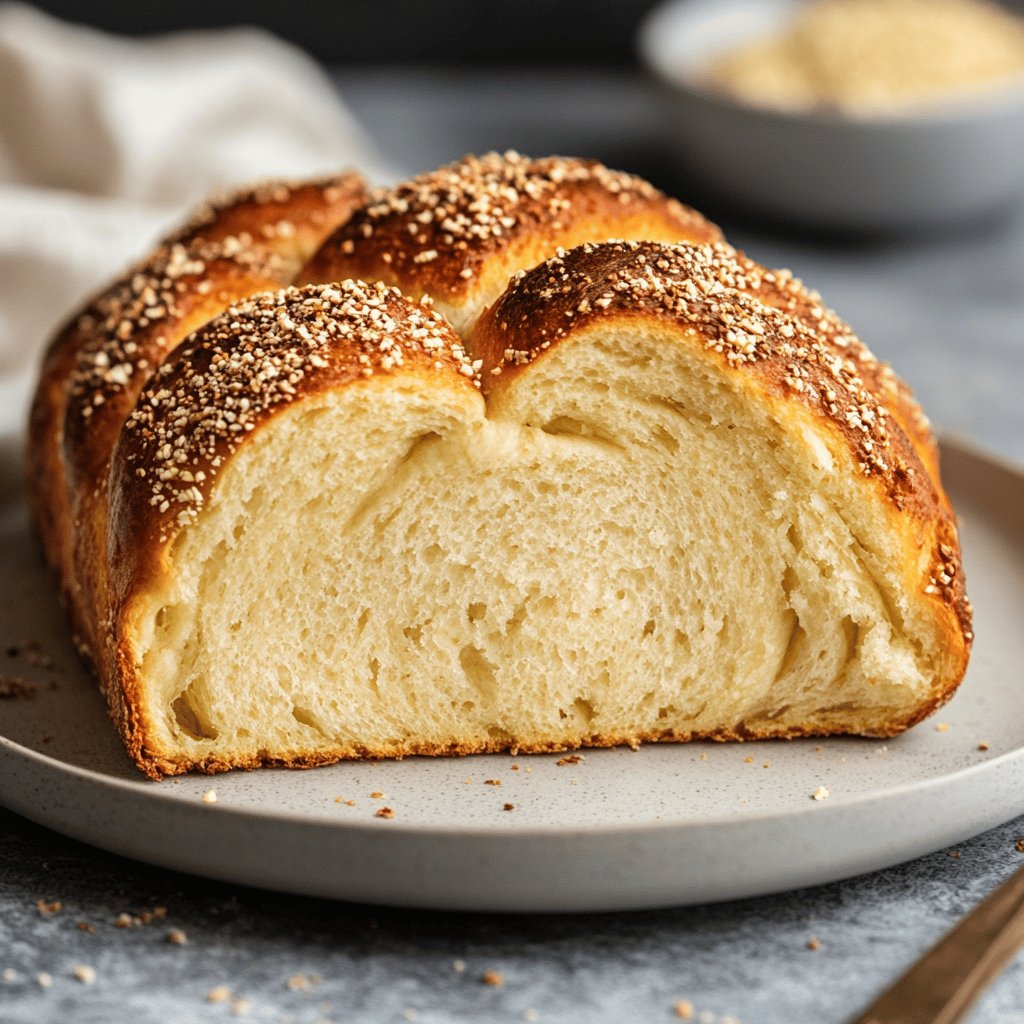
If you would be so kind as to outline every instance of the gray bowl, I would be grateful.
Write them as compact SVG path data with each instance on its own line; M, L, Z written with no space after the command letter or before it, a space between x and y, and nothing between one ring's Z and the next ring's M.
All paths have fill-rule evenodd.
M970 99L892 115L855 116L829 112L788 112L752 107L702 87L698 76L711 56L776 28L797 5L793 0L669 0L649 13L640 29L639 46L643 61L662 83L670 141L682 166L695 185L762 216L803 226L861 232L895 232L933 228L990 215L1024 193L1024 84L1020 81L972 95Z

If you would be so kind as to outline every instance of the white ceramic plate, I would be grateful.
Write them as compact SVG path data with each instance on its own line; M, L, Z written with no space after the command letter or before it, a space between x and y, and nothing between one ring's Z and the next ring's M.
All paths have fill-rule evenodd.
M582 763L559 765L557 756L500 756L347 764L306 771L271 770L149 783L128 762L105 717L102 702L76 660L30 533L22 500L9 501L0 518L0 672L40 682L34 699L0 699L0 804L62 833L142 861L239 883L305 894L405 906L453 909L532 911L612 910L721 900L816 884L884 867L952 844L1024 812L1024 702L1020 695L1024 640L1019 618L1024 607L1024 476L957 445L944 446L944 475L962 518L968 582L976 610L977 643L968 677L951 705L904 737L885 742L849 739L728 745L698 744L587 752ZM26 651L12 657L7 649L34 637L55 666L48 669ZM831 790L824 802L811 799L819 785ZM382 805L394 809L391 820L374 816ZM213 787L217 803L201 798Z

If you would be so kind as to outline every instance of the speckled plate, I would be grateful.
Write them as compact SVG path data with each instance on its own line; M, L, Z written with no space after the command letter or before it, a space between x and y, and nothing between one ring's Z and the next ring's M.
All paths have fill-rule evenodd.
M934 718L894 741L843 739L727 745L699 744L588 752L579 763L560 763L558 756L489 756L338 765L305 772L274 770L149 782L128 762L106 719L101 700L73 655L51 585L32 541L22 496L6 499L0 511L0 672L36 683L35 697L0 699L0 803L33 820L86 842L147 862L233 882L317 896L417 907L504 911L614 910L730 899L816 884L880 868L953 844L1024 812L1024 701L1020 694L1024 639L1020 618L1024 603L1024 475L957 444L944 445L944 475L963 521L966 568L976 612L977 643L968 677L956 698ZM811 799L818 786L830 790L828 800ZM375 816L386 805L394 817ZM202 800L213 787L217 802Z

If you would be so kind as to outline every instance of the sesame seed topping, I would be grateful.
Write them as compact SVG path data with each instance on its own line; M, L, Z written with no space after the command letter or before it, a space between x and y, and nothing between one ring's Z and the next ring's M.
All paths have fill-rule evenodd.
M164 518L163 539L197 519L213 474L271 409L302 397L321 376L331 382L397 371L411 360L457 373L479 388L479 365L469 361L461 342L441 316L427 306L406 301L394 287L347 280L336 285L316 285L262 293L233 306L198 331L151 378L124 427L127 450L125 476L146 489L146 502Z
M263 240L270 241L276 238L292 238L296 232L296 224L289 217L277 217L267 220L252 214L259 213L259 208L271 208L266 211L270 216L277 212L273 208L290 204L298 194L306 193L315 197L316 206L302 216L315 223L324 206L333 206L354 198L362 189L361 177L351 171L314 179L277 179L254 183L216 193L196 208L183 226L170 237L169 242L182 242L202 236L206 228L215 227L214 236L219 240L221 233L216 227L223 213L244 209L248 219L254 223L254 230ZM251 236L244 241L252 243Z
M620 207L659 205L662 215L679 222L680 237L719 237L716 229L695 212L666 197L642 178L607 168L597 162L557 157L532 159L513 151L467 157L392 188L378 189L325 248L385 263L392 272L416 280L429 274L434 281L439 273L433 266L442 263L445 287L451 293L471 287L488 253L508 243L518 230L567 230L575 203L581 216L588 216L594 191L611 199Z
M77 323L84 337L69 383L68 417L72 428L88 429L81 421L93 418L97 407L145 380L150 370L180 338L174 328L197 305L195 296L207 294L198 286L224 284L230 279L256 282L283 282L281 262L271 254L244 247L233 238L224 243L187 246L175 243L162 247L98 299Z

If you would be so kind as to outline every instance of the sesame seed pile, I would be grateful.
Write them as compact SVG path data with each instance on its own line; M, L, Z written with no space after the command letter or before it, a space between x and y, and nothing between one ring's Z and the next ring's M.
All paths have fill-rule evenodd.
M820 0L800 6L778 31L747 42L714 58L701 76L709 86L747 104L786 110L839 110L856 115L901 112L942 101L975 96L983 90L1005 86L1024 75L1024 19L1004 5L981 0Z
M174 324L189 304L213 291L215 280L226 272L272 279L280 276L280 263L271 255L254 251L234 235L217 244L186 245L175 243L162 248L105 294L76 323L84 340L69 382L70 414L89 421L95 410L139 378L144 378L179 338L172 335Z
M492 374L499 375L504 367L527 364L586 320L607 313L654 313L700 331L707 348L722 354L730 365L767 363L783 367L784 386L827 414L856 440L859 467L864 474L886 474L892 470L887 410L865 383L861 370L878 364L840 319L822 306L818 294L808 291L787 271L768 271L721 242L710 247L636 242L615 242L598 245L588 244L559 254L529 272L518 274L518 285L500 300L492 314L499 331L527 341L529 347L508 346ZM558 316L535 324L537 308L557 300Z
M511 151L469 157L393 188L374 191L367 204L335 240L344 255L358 255L369 239L376 239L372 248L382 262L414 278L421 276L424 268L438 260L455 261L462 266L451 278L458 284L467 284L478 272L486 254L524 226L542 223L554 232L565 228L562 218L570 211L580 187L588 185L607 195L623 208L639 203L660 203L685 229L715 231L697 213L666 197L643 179L587 161L556 157L534 160Z
M216 471L268 411L308 391L318 375L334 382L396 371L409 360L441 370L453 369L470 384L479 386L479 364L471 363L454 331L427 303L413 304L385 285L348 281L332 285L314 285L258 295L235 305L201 329L180 353L163 365L146 386L124 428L128 473L148 489L148 504L178 527L194 522L203 505L211 471Z

